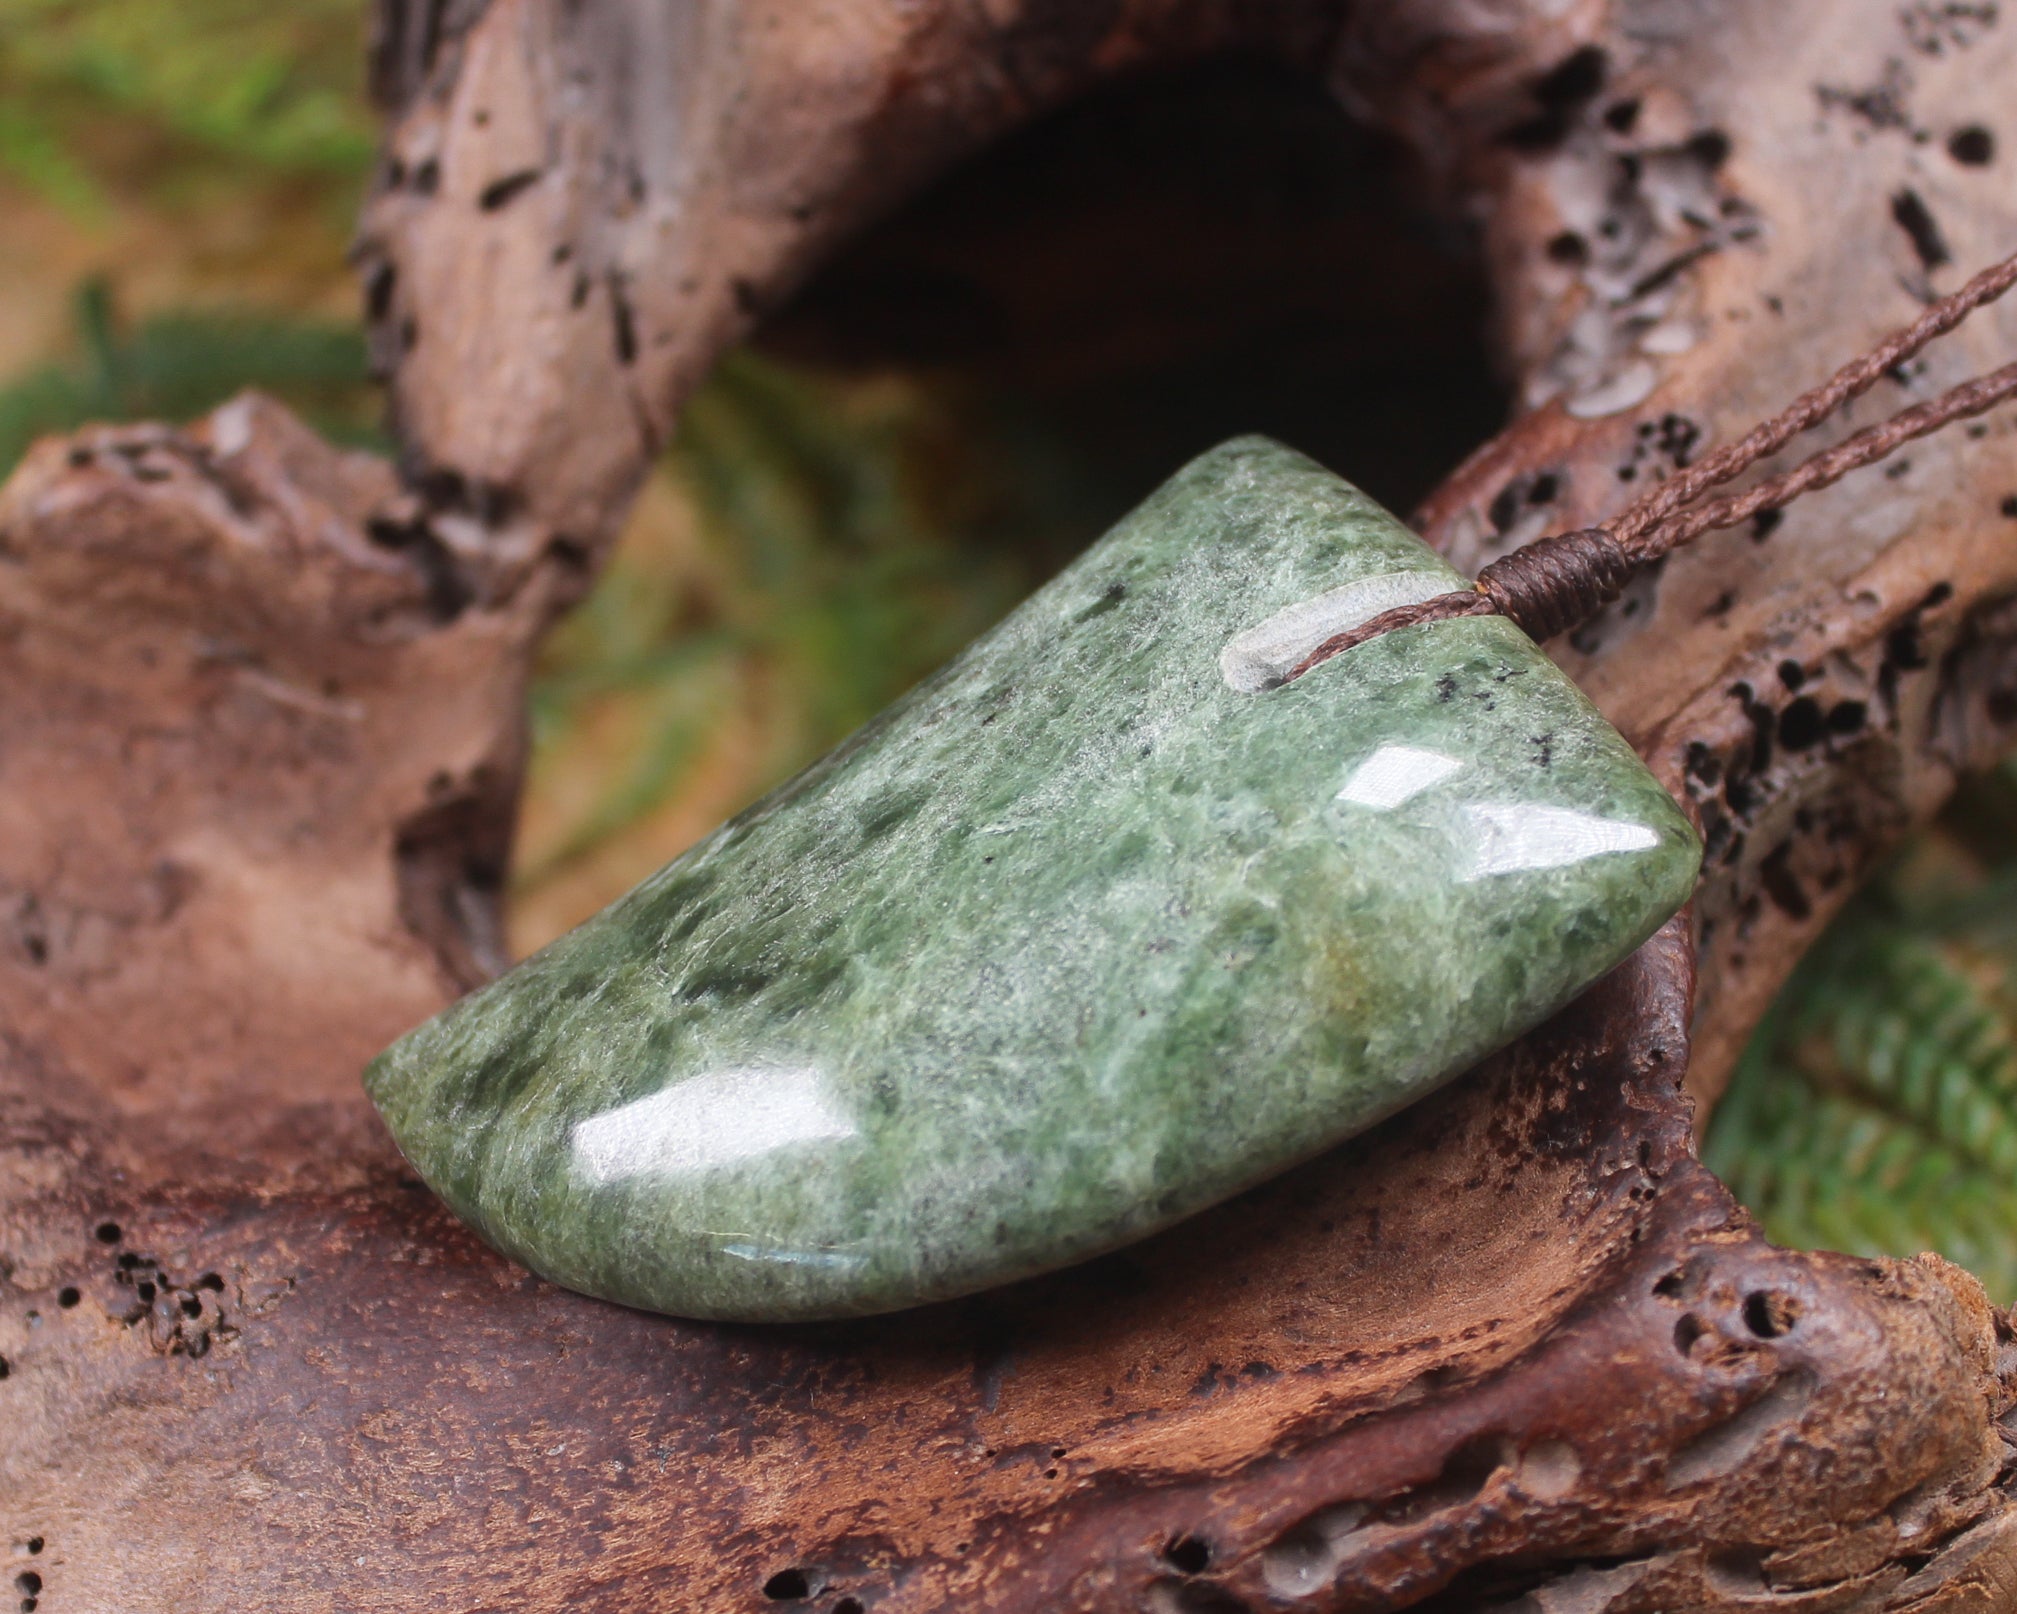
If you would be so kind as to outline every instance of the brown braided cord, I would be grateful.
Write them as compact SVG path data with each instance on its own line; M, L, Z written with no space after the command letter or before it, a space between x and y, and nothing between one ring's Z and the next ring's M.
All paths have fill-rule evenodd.
M1610 535L1599 528L1544 537L1491 563L1481 573L1474 590L1450 593L1391 609L1322 642L1284 676L1285 683L1345 650L1396 629L1470 615L1501 613L1539 642L1577 624L1616 597L1635 570L1633 562Z
M1485 566L1477 581L1477 591L1489 598L1499 613L1510 618L1539 643L1575 626L1618 597L1636 569L1634 561L1611 534L1600 527L1541 538Z
M2017 282L2017 254L1976 275L1958 291L1929 306L1916 321L1894 333L1737 441L1704 457L1631 506L1606 526L1629 551L1639 537L1706 493L1779 450L1801 432L1821 423L1935 340L1960 325L1973 311L1999 298Z
M2017 394L2017 363L2012 363L1863 430L1780 475L1760 482L1742 493L1708 501L1684 511L1645 535L1636 558L1651 559L1680 547L1706 532L1740 525L1764 511L1781 508L1804 493L1826 487L1853 470L1878 462L1907 442L1932 433L1956 421L1978 415Z
M1398 629L1465 616L1492 614L1497 608L1494 601L1482 592L1467 590L1435 596L1427 600L1393 608L1322 642L1283 676L1283 684L1294 681L1315 666L1358 645Z
M1979 274L1960 289L1735 442L1703 458L1599 527L1543 537L1487 565L1472 590L1454 592L1388 611L1321 643L1285 676L1284 683L1356 645L1394 630L1463 616L1502 614L1539 642L1575 627L1617 597L1637 569L1712 530L1736 526L1886 457L1902 445L2017 396L2017 362L1893 415L1739 494L1704 500L1703 494L1736 476L1829 416L1970 315L2017 284L2017 254Z

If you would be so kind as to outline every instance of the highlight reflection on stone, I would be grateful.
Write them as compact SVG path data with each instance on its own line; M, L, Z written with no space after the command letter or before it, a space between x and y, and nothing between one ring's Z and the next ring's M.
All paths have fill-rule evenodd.
M1198 459L1012 617L846 743L575 932L407 1037L372 1065L366 1083L404 1152L455 1210L506 1252L571 1288L685 1316L772 1320L873 1313L973 1291L1085 1258L1166 1226L1373 1124L1518 1035L1627 955L1687 899L1699 854L1687 822L1630 750L1539 650L1502 618L1464 618L1387 634L1280 685L1280 675L1352 617L1463 584L1458 575L1381 509L1301 455L1249 437Z

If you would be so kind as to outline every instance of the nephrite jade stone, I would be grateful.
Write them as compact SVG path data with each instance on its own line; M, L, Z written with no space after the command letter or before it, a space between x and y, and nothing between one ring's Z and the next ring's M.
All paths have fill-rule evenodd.
M1503 618L1472 617L1390 632L1282 684L1281 674L1343 625L1466 582L1374 502L1309 460L1265 439L1241 438L1197 459L1001 625L835 750L596 917L408 1036L371 1065L366 1085L406 1156L457 1213L502 1250L566 1286L633 1305L704 1319L793 1320L882 1312L981 1289L1087 1258L1169 1225L1369 1127L1521 1034L1629 954L1688 898L1700 855L1692 828L1628 746L1534 644Z

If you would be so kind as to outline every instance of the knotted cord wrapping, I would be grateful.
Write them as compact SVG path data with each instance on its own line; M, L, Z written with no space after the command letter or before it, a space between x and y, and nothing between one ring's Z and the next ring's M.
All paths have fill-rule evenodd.
M1902 445L2017 396L2017 362L1970 381L1865 429L1738 494L1709 499L1704 495L1776 452L1801 432L1819 424L2017 282L2017 254L1985 271L1739 439L1683 470L1614 517L1592 528L1542 537L1486 565L1473 588L1390 610L1320 644L1285 676L1286 683L1345 650L1396 629L1464 616L1503 614L1539 643L1577 626L1618 597L1637 569L1710 531L1736 526L1885 458Z
M1610 533L1600 527L1543 537L1485 566L1477 580L1477 591L1539 642L1578 624L1618 597L1636 570L1635 563Z

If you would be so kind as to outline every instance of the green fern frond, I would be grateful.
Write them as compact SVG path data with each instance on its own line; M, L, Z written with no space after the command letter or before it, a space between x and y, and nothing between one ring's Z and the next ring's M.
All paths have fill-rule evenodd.
M312 318L244 313L171 312L142 322L129 333L120 328L107 284L94 278L78 289L74 356L0 387L0 476L5 476L34 439L94 422L140 419L189 420L250 386L273 393L339 441L363 443L377 440L369 423L377 408L367 384L364 339L355 327Z
M1848 910L1795 974L1743 1059L1708 1137L1705 1158L1781 1243L1875 1255L1936 1250L1972 1269L2004 1301L2017 1296L2017 1022L2010 988L2017 971L2007 896L2014 868L1993 866L1962 894L1915 889L1909 857ZM1972 792L1956 808L1958 821L1975 814L1971 840L2007 865L2017 865L2017 817L1999 799L1985 816L1981 792Z

